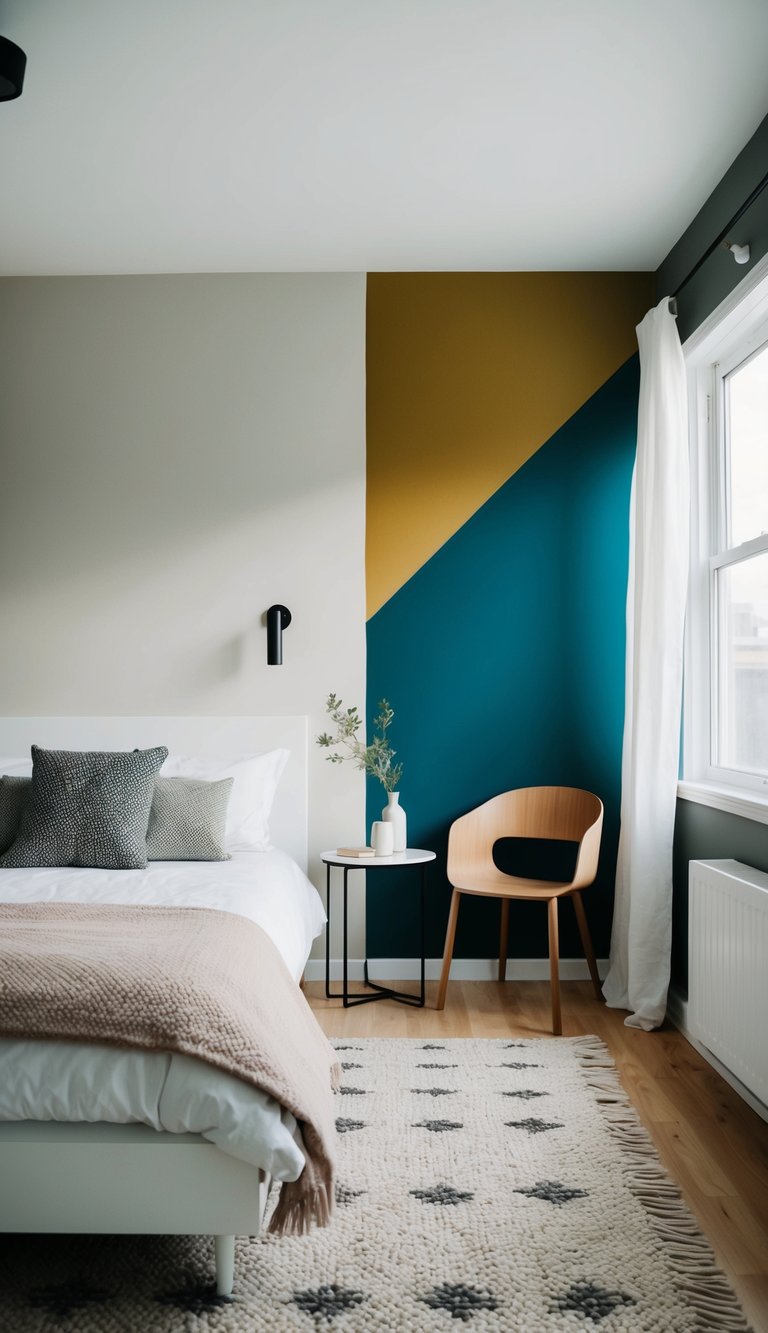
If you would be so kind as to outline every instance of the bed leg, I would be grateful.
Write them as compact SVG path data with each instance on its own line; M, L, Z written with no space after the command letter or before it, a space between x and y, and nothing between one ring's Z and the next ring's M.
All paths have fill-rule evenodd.
M215 1261L217 1294L221 1296L228 1296L232 1294L234 1277L235 1239L234 1235L216 1235L214 1239L215 1247Z

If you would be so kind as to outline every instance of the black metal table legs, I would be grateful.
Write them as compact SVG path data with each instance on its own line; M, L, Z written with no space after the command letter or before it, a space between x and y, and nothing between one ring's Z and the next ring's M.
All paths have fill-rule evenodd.
M347 1008L384 999L390 999L414 1007L425 1007L425 897L426 863L420 863L420 926L421 942L420 965L420 991L418 995L401 992L373 981L369 978L367 956L364 961L364 985L376 993L365 995L350 995L348 983L348 873L350 869L380 870L388 867L367 865L359 867L341 866L343 873L343 929L342 992L332 992L330 988L331 885L331 864L327 863L327 896L326 957L325 992L327 998L342 998L343 1007Z

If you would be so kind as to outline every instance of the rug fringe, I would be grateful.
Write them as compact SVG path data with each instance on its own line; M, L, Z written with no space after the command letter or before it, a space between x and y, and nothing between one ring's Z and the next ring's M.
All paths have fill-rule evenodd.
M333 1199L332 1188L324 1182L318 1182L311 1190L301 1189L300 1182L285 1182L281 1185L277 1205L269 1222L268 1233L281 1236L308 1234L315 1226L324 1227L329 1225L333 1210Z
M703 1234L677 1187L659 1160L656 1147L625 1092L616 1066L605 1043L596 1036L571 1039L570 1044L575 1051L589 1088L593 1093L609 1130L620 1146L625 1160L625 1178L629 1189L642 1205L649 1216L654 1232L662 1243L677 1284L697 1316L697 1333L712 1330L737 1330L749 1333L750 1326L728 1281L717 1266L710 1243Z

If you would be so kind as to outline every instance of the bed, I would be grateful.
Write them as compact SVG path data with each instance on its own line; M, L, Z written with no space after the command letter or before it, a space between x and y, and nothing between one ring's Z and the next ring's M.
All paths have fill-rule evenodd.
M294 1180L304 1165L300 1130L291 1114L262 1093L187 1056L54 1042L1 1040L0 1055L0 1231L26 1232L208 1234L214 1236L217 1292L229 1295L233 1287L235 1235L260 1231L270 1178ZM211 908L251 919L268 934L297 983L325 917L318 893L306 878L307 842L306 718L120 718L0 719L0 756L24 756L33 742L55 749L125 750L163 743L173 753L204 756L255 754L282 748L291 753L275 795L269 828L275 851L237 851L223 863L154 861L144 870L24 869L0 871L0 902L122 902Z

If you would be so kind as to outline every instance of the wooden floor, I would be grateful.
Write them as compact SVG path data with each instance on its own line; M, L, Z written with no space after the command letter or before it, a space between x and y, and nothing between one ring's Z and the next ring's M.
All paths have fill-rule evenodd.
M596 1003L589 982L570 982L562 985L564 1037L593 1033L604 1040L616 1061L626 1090L655 1141L661 1157L712 1244L720 1267L727 1273L757 1333L768 1333L768 1127L672 1027L649 1034L623 1026L624 1014ZM326 1001L322 983L307 983L306 994L328 1036L431 1037L538 1037L549 1034L550 1004L548 983L539 983L450 982L445 1011L409 1008L388 1000L344 1011L340 1001ZM427 1004L433 1005L437 982L428 985Z

